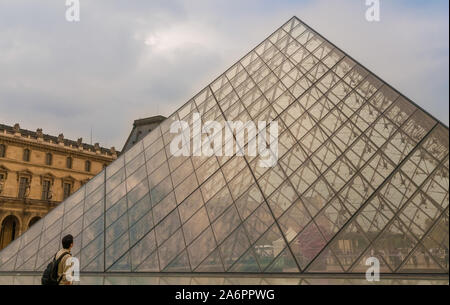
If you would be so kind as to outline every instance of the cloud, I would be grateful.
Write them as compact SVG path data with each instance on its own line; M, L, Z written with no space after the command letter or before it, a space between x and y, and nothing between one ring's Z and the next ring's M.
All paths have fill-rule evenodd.
M364 19L365 1L320 0L314 1L270 0L224 1L191 0L163 1L131 1L81 0L81 23L67 23L64 18L65 10L64 1L41 0L37 1L3 0L0 4L0 111L0 122L8 124L20 123L25 128L34 130L41 126L46 133L57 134L62 132L69 138L84 137L88 142L91 126L95 142L121 149L131 129L133 120L157 114L169 115L292 16L296 15L393 86L448 125L448 9L448 4L402 1L382 1L381 23L369 23Z

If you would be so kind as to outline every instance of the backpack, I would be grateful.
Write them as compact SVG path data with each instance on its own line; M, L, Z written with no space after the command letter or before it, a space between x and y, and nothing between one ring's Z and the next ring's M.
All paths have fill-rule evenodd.
M62 275L59 279L58 276L58 268L59 264L64 257L70 253L66 252L65 251L57 260L56 257L56 253L52 260L47 266L43 273L41 280L41 284L44 285L58 285L62 278Z

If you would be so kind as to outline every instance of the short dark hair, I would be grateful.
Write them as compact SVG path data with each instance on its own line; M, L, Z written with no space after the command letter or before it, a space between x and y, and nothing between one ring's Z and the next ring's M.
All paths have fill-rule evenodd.
M69 249L69 248L73 243L73 236L69 234L65 236L64 236L62 240L62 245L64 249Z

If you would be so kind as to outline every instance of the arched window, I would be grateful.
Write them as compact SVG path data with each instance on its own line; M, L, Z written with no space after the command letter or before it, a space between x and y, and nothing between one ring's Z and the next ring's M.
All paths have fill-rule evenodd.
M91 163L88 159L85 163L85 170L86 172L90 172L91 170Z
M6 145L2 144L0 144L0 158L2 158L6 156Z
M23 150L23 161L28 162L30 161L30 150L26 148L26 149Z
M0 235L0 249L2 249L8 245L11 242L17 238L19 229L19 223L18 218L12 215L9 215L3 220L1 224Z
M71 157L67 157L66 162L66 167L69 169L73 168L72 167L72 159Z
M46 165L50 165L48 166L52 165L52 155L51 153L47 153L46 156Z
M41 217L37 216L34 217L30 220L28 228L29 227L30 229L30 227L41 219Z

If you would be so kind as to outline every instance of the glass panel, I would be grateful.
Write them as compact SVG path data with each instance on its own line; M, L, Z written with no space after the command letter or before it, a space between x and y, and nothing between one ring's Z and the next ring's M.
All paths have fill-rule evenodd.
M106 239L106 246L109 246L113 241L119 237L128 230L128 217L127 213L125 213L114 223L109 227L106 230L106 235L105 233Z
M16 270L31 258L37 252L39 243L39 238L36 238L36 239L27 245L18 253L16 262L15 266L15 270Z
M86 195L88 195L99 187L104 183L105 176L105 172L103 171L96 176L96 177L91 179L86 185Z
M163 245L158 248L159 257L161 269L164 269L167 265L169 263L185 248L185 246L183 238L182 230L180 229L169 238Z
M123 182L116 188L112 191L106 195L106 209L108 209L114 205L117 201L124 197L126 193L126 189L125 182Z
M141 239L146 233L152 229L154 225L153 222L153 218L151 210L150 212L146 213L143 217L130 227L129 233L130 235L130 244L133 245Z
M186 251L183 251L180 255L169 264L162 272L189 272L191 271L189 263L189 259Z
M212 225L216 238L218 243L221 243L241 222L238 214L236 209L233 205L226 210Z
M158 253L156 250L155 252L146 258L135 270L135 271L142 272L157 272L160 270L158 258Z
M446 270L439 265L429 253L426 248L421 245L420 244L409 257L400 269L399 272L410 273L446 273Z
M364 251L368 245L368 241L362 232L361 228L359 228L354 222L350 224L343 230L339 234L328 248L332 250L344 269L347 270Z
M175 187L183 181L186 180L188 176L192 173L194 169L193 168L192 163L190 159L188 159L179 167L172 173L172 180Z
M119 169L123 168L124 164L124 156L122 156L120 157L107 167L106 172L106 179L108 179L116 173Z
M368 247L370 248L364 253L359 261L351 268L351 272L355 272L364 273L367 271L368 267L366 264L367 259L371 257L374 257L378 259L380 264L380 272L385 273L391 273L393 272L390 268L386 263L386 258L384 257L383 256L381 252L376 250L372 247Z
M172 186L171 177L169 176L154 187L151 186L151 197L152 205L156 205L158 203L164 198L165 198L168 193L172 191ZM173 202L175 202L175 198L172 198ZM173 191L171 194L173 195Z
M184 234L186 243L188 245L210 224L208 216L204 207L202 207L197 213L184 224L183 229Z
M264 272L271 273L284 273L282 272L290 273L290 272L294 273L299 272L299 270L295 261L291 253L288 248L284 249L281 253L274 261Z
M277 226L273 225L253 246L253 248L255 255L260 267L264 270L281 252L285 248L286 244Z
M147 175L146 168L144 167L142 167L133 174L127 178L126 182L127 186L127 190L129 191L131 190L144 179Z
M311 263L312 264L308 267L307 272L328 273L340 273L344 272L344 270L340 264L338 260L330 249L326 249Z
M154 231L151 231L137 244L131 249L131 258L133 270L138 266L139 266L149 253L152 253L155 249L156 251L156 241Z
M232 233L225 241L220 247L221 256L224 264L225 270L228 270L233 263L239 259L239 258L250 246L248 239L246 235L243 227L240 227Z
M157 168L161 166L162 163L166 161L166 154L164 149L162 149L147 161L147 170L148 174L150 174L154 172Z
M105 265L106 269L110 268L110 266L120 258L121 258L124 253L129 249L129 241L128 234L123 234L122 236L117 239L116 240L110 247L106 249L105 254Z
M153 211L153 215L155 223L156 224L158 223L176 207L176 203L174 193L172 192L166 197L157 205L154 207Z
M294 189L292 188L290 182L286 181L268 198L268 202L271 209L275 217L278 218L294 203L298 196Z
M198 189L193 193L180 204L178 208L180 215L180 216L182 223L186 222L203 204L203 202L200 191Z
M292 250L298 263L303 270L306 267L324 247L326 243L320 231L315 223L310 222L308 226L295 238L290 242L290 247Z
M129 176L133 173L145 163L145 161L144 154L142 153L136 157L126 165L125 169L126 169L127 176Z
M81 257L80 261L81 265L81 271L85 270L84 269L84 266L86 266L101 252L103 252L104 242L104 235L100 234L94 241L88 244L83 244L83 248L81 251Z
M108 193L115 188L122 182L125 180L125 170L126 169L122 168L116 172L112 177L107 180L106 185L106 193Z
M255 212L244 222L244 226L246 230L248 236L251 243L254 243L274 222L274 220L266 204L261 204L259 208L255 210Z
M213 197L226 183L222 173L221 171L218 171L201 186L201 190L203 195L204 200L207 201Z
M278 222L285 237L288 242L292 241L305 226L310 222L311 218L304 205L300 199L299 199L279 218Z
M142 182L131 191L128 191L127 196L128 203L128 207L130 208L139 200L144 196L148 194L149 189L148 188L148 182L145 178Z
M177 203L180 203L192 193L198 186L196 178L195 173L191 172L193 173L188 177L179 185L175 188L175 194L177 201Z
M193 271L196 272L216 272L216 273L220 272L224 272L224 268L220 257L220 253L218 249L216 249Z
M180 226L181 225L178 213L176 209L172 212L159 223L155 228L156 236L158 244L160 245L174 233Z
M229 272L238 272L253 273L257 273L261 272L256 258L251 249L248 251L236 262L234 264L230 269Z
M61 236L63 237L68 234L71 234L72 236L76 236L81 233L83 225L83 217L80 217L69 226L67 228L63 229ZM59 240L59 237L58 238Z
M40 242L42 246L45 245L56 236L59 236L61 232L62 228L62 220L61 218L58 220L53 224L46 230L42 233ZM20 252L25 251L22 248L21 251L19 252L19 256L20 258Z
M193 242L188 248L189 257L193 270L214 250L217 246L215 241L214 236L210 227L208 227L200 236L200 237Z
M161 136L161 132L159 126L157 126L145 137L144 138L142 142L143 142L144 148L148 147L151 144L155 141Z
M94 259L85 267L82 270L82 271L87 272L103 272L104 270L104 253L101 253Z
M97 236L103 232L104 227L104 223L103 216L101 216L95 221L87 227L85 222L83 233L83 237L82 241L83 247L91 242Z

